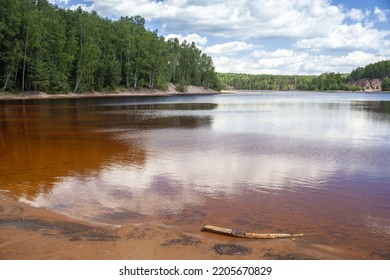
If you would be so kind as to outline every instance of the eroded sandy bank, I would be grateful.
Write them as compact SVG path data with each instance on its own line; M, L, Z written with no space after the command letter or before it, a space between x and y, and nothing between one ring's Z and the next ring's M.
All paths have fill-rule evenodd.
M133 91L125 90L114 92L89 92L80 94L80 93L53 94L49 94L42 92L31 92L9 93L0 93L0 100L13 100L38 99L51 99L74 98L104 97L123 96L121 97L132 96L168 96L175 95L198 94L216 94L221 93L211 89L207 89L202 87L188 86L186 92L178 92L173 84L170 84L167 91L155 90L149 89L145 89L137 91Z

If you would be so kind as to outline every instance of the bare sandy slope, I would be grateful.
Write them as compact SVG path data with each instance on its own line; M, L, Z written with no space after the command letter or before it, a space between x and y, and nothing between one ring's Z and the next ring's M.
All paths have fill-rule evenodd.
M42 92L31 92L9 93L0 93L0 99L6 100L19 99L48 99L71 98L80 98L95 97L118 96L168 96L173 95L196 94L216 94L220 92L209 89L203 88L205 87L188 86L186 93L176 91L174 84L169 84L168 90L166 91L148 89L144 89L139 91L131 91L125 90L114 92L89 92L80 94L78 93L56 94L49 94Z
M34 208L18 202L8 193L0 192L0 260L11 259L19 260L24 259L109 259L160 260L164 259L175 260L195 260L206 259L210 260L231 259L251 260L262 259L332 259L357 258L332 247L315 245L315 237L304 237L295 239L261 240L248 240L202 232L184 232L178 228L157 224L124 225L120 227L105 226L89 224L79 221L42 209Z

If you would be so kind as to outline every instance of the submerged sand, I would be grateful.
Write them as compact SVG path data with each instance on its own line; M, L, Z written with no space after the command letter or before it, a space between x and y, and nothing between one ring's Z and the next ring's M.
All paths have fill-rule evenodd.
M233 259L238 260L273 259L339 259L358 258L330 246L315 244L315 236L308 236L294 239L262 240L250 240L231 237L202 232L187 232L175 227L171 227L161 224L127 224L120 227L89 224L85 222L72 219L45 209L31 207L18 201L8 193L0 193L0 259L6 260L39 259L47 260L58 259L77 259L106 260L113 259L122 260L126 259L139 260L213 260Z

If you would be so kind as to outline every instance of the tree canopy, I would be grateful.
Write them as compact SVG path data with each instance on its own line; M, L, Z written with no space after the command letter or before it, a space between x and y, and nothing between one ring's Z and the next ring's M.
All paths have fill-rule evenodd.
M220 80L221 87L224 89L232 88L246 90L306 90L311 91L334 90L360 90L361 88L355 85L348 84L348 75L337 73L325 73L318 76L312 75L258 75L244 74L222 73L217 73Z
M370 64L364 67L357 67L359 68L353 70L350 75L350 80L356 80L364 78L377 78L382 79L387 77L388 79L390 76L390 60L384 60L386 61L382 61Z
M150 88L167 89L169 82L176 83L183 92L188 84L210 88L218 88L218 83L212 59L203 53L192 43L175 39L166 40L155 31L145 30L145 20L141 16L125 17L115 20L100 17L96 12L87 12L79 8L75 10L66 10L51 4L46 0L2 0L0 7L0 91L43 91L51 93L114 90L120 87L135 89L146 87Z

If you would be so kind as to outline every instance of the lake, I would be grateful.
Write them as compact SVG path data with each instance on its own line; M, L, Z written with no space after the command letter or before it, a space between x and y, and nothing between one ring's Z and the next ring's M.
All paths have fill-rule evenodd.
M130 223L155 222L177 227L187 232L198 233L201 227L207 224L256 232L306 233L319 246L330 246L347 251L357 258L390 259L390 94L381 93L243 92L239 94L198 95L155 97L111 97L34 100L0 100L0 190L9 191L21 202L55 211L74 218L96 223L119 225Z

